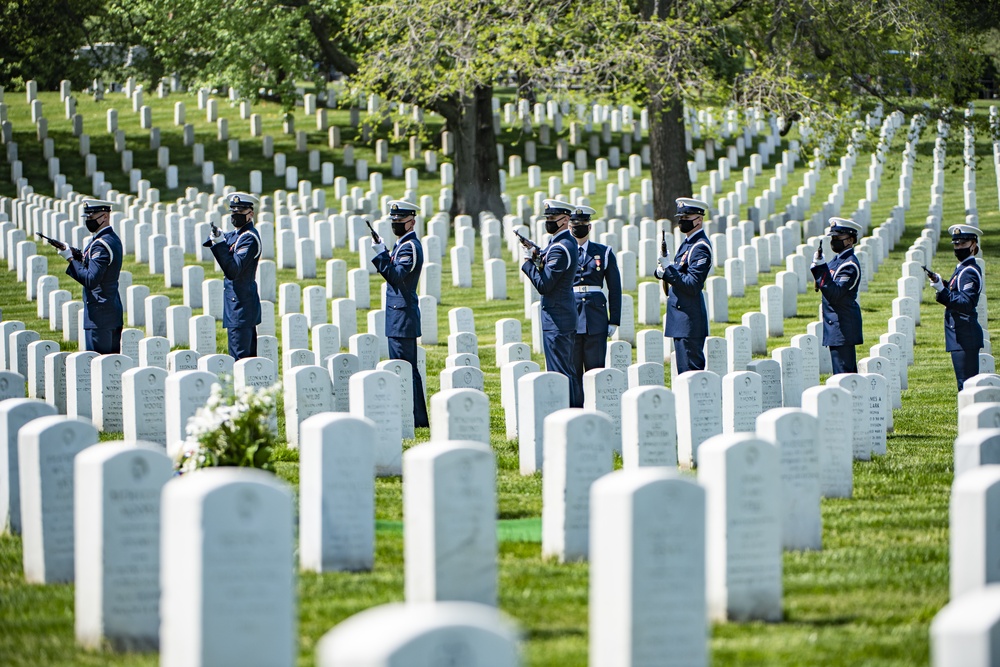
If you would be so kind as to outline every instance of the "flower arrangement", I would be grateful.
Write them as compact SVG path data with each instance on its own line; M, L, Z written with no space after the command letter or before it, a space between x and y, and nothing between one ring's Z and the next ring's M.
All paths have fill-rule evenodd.
M182 474L201 468L219 466L250 467L273 471L271 458L277 438L276 417L277 399L281 391L280 382L265 388L243 387L235 390L229 377L222 377L213 387L206 405L198 409L187 425L187 437L174 467Z

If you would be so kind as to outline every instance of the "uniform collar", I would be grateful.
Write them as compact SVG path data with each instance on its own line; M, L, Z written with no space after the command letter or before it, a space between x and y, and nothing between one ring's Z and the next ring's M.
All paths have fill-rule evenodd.
M567 228L559 232L555 235L551 237L550 243L554 243L561 240L564 236L568 236L573 239L574 243L576 243L576 239L571 236L568 226Z
M92 237L92 239L97 239L98 237L106 235L106 233L110 233L113 232L113 228L109 224L109 226L102 229L95 233Z
M251 221L239 228L234 227L233 231L238 235L240 235L255 228L253 222Z
M976 259L974 255L969 255L971 256L960 262L957 264L956 268L960 268L964 266L971 266L976 264L975 259Z
M590 243L589 239L579 246L579 252L586 254L587 251L589 247Z
M684 242L693 243L698 240L703 239L707 240L707 236L705 232L704 227L690 236L685 236Z
M400 237L399 236L396 242L396 246L400 244L407 240L412 240L408 237L413 237L413 239L416 239L416 235L415 230L412 230Z
M833 262L840 259L846 259L849 255L853 254L854 247L850 247L852 248L847 248L839 253L834 254Z

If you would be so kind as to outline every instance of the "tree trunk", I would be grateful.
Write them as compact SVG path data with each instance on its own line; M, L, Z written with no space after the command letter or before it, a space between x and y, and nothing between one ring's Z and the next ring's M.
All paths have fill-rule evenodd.
M665 99L658 94L652 97L649 106L649 124L651 171L654 202L654 215L657 219L673 217L675 210L675 199L679 197L691 197L692 191L687 166L687 152L685 148L685 129L683 119L683 102L676 94Z
M474 224L478 227L478 215L484 211L489 211L499 218L506 214L500 191L499 167L493 123L492 102L492 87L478 86L471 97L456 99L436 105L437 109L446 119L448 128L454 135L454 161L455 169L451 215L467 214L473 216Z
M649 91L659 91L651 94L648 106L651 171L653 191L654 217L672 219L675 212L675 199L679 197L690 197L692 193L691 184L688 174L682 99L676 95L664 96L663 81L649 81ZM641 0L640 12L644 20L667 19L674 11L678 0Z

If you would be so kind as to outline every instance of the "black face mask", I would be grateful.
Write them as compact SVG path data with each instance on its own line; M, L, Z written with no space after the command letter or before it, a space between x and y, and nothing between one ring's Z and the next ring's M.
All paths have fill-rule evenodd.
M85 221L86 229L92 234L96 232L102 224L95 218L87 218Z
M961 262L973 255L971 247L968 248L954 248L954 254L960 263Z
M681 219L679 222L679 228L682 233L688 233L694 229L695 225L695 219Z
M546 233L550 234L555 234L559 230L560 224L558 221L552 220L545 220L545 229Z
M231 213L230 219L234 227L239 228L247 224L249 216L249 214L243 213Z
M391 227L393 234L397 237L401 237L407 233L406 227L407 223L403 222L391 222Z
M589 234L591 229L591 225L575 225L570 227L571 233L574 237L579 239L586 238Z
M830 245L833 252L838 253L842 252L846 247L846 243L844 240L837 238L831 238Z

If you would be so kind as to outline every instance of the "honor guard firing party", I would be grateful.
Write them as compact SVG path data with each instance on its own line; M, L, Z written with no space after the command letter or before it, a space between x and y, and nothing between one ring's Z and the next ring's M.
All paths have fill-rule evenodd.
M95 82L85 91L39 91L33 80L0 88L0 262L0 569L4 578L0 651L21 664L119 664L202 667L562 665L863 664L1000 665L1000 539L1000 383L991 349L990 232L1000 228L1000 139L976 133L974 119L1000 126L997 107L970 106L965 117L872 106L825 139L817 117L795 121L754 106L682 107L688 170L666 195L655 182L650 110L553 94L530 101L502 92L480 103L495 128L447 119L418 106L334 88L300 93L289 115L226 87L185 89L177 76L147 86ZM466 130L486 134L499 159L496 201L470 211L469 160L458 159L456 144Z

